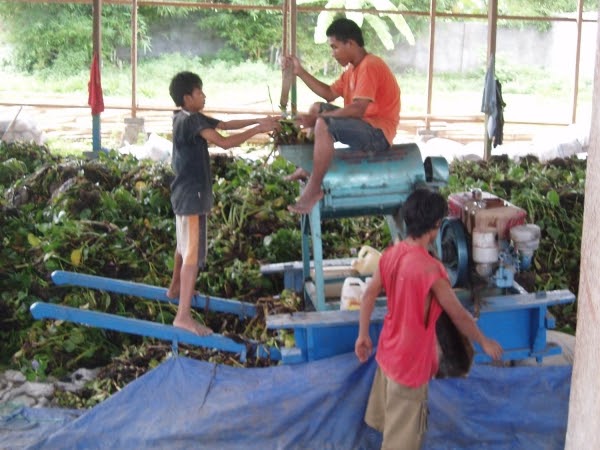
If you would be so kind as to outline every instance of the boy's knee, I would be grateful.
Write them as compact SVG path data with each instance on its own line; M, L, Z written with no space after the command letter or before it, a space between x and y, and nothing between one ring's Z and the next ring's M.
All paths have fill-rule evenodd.
M309 114L314 116L318 115L321 111L321 108L322 102L316 102L312 104L309 109Z
M185 265L198 267L199 263L199 258L197 253L195 252L186 252L183 256L183 264Z

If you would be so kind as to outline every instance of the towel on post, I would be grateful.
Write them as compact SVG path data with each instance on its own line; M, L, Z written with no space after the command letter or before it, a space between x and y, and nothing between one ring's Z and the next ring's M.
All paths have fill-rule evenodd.
M98 115L104 111L104 106L102 89L101 84L101 77L99 63L99 57L97 52L94 53L91 66L90 79L88 86L88 103L91 107L92 115Z

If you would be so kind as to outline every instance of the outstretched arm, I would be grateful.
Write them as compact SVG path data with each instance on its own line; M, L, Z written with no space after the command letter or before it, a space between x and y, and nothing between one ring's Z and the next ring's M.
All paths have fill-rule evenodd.
M479 344L485 353L493 359L498 361L502 356L503 350L497 342L487 337L483 334L470 313L464 308L456 296L447 279L439 279L432 285L432 290L439 303L446 312L456 326L466 337Z
M235 147L240 145L253 136L257 134L272 131L276 129L280 126L276 118L269 117L253 122L258 124L255 126L239 133L228 136L223 136L213 128L206 128L200 132L201 136L209 142L218 146L224 149ZM240 120L231 122L245 122ZM228 129L237 129L235 128L225 128Z
M264 117L256 119L246 119L225 121L221 121L217 126L218 129L225 130L235 130L248 127L249 126L266 122L269 123L273 123L274 121L278 121L279 117L269 116Z

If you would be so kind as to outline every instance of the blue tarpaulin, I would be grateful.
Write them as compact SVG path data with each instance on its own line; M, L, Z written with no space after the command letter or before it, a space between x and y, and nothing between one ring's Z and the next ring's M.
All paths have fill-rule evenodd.
M381 435L364 424L363 416L376 363L373 359L361 365L352 353L305 364L262 368L237 368L180 357L172 358L133 382L101 404L76 416L57 410L55 414L67 423L57 423L54 430L30 428L28 434L0 429L0 448L65 449L313 449L374 449L380 447ZM498 367L475 365L467 378L431 381L429 398L429 426L425 443L425 449L563 449L566 432L571 366ZM25 416L33 410L26 409L21 413Z

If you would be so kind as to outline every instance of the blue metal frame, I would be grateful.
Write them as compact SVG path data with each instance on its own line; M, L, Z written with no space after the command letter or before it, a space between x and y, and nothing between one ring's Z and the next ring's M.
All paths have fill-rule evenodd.
M463 301L468 309L478 316L478 324L484 334L498 341L504 349L503 360L513 361L534 357L540 363L544 357L561 353L560 347L546 341L546 330L554 328L555 324L554 317L547 311L550 306L575 302L575 296L569 290L559 290L535 293L526 293L520 286L516 285L510 292L499 295L489 295L481 298L481 308L477 313L468 301ZM276 315L267 317L267 328L294 330L295 348L282 350L282 363L292 364L316 360L343 353L352 352L358 333L358 311L315 311ZM376 307L371 318L370 335L375 346L377 344L387 307ZM474 358L476 362L490 362L489 357L475 344L476 353Z
M69 285L82 287L116 293L141 297L159 301L177 304L178 300L167 297L167 289L146 284L97 276L65 271L54 271L51 275L53 282L57 285ZM257 313L255 304L205 295L194 295L192 299L192 307L200 309L208 309L208 310L234 314L241 318L255 317Z
M279 349L251 342L245 343L240 343L219 334L212 334L208 336L199 336L186 330L172 326L133 318L129 318L101 312L85 310L61 305L51 304L43 302L36 302L30 307L30 311L35 319L57 319L110 330L171 341L174 354L177 354L179 343L194 345L239 354L241 362L245 362L249 354L260 358L269 357L273 360L281 360L281 354Z

